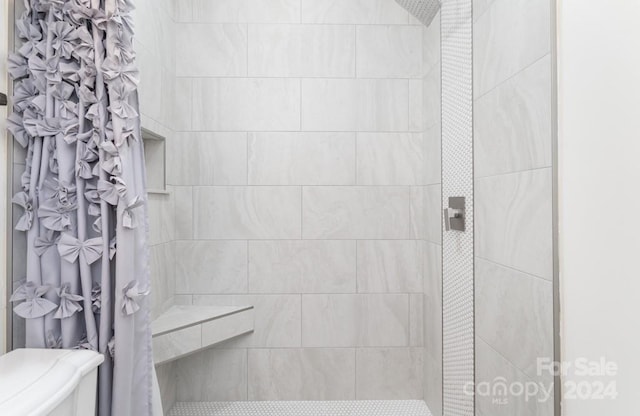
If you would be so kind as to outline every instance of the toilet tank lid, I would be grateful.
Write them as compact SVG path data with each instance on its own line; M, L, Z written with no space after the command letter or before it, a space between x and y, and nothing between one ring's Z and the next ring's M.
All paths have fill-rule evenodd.
M0 415L29 415L48 414L73 392L83 377L98 366L104 361L104 357L97 352L85 350L24 349L18 349L0 357Z

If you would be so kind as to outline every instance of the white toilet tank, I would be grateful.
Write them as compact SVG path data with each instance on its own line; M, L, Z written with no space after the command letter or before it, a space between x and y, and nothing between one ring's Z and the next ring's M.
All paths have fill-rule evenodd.
M102 355L93 351L81 350L19 349L0 357L0 416L95 416L97 376L97 369L104 359Z

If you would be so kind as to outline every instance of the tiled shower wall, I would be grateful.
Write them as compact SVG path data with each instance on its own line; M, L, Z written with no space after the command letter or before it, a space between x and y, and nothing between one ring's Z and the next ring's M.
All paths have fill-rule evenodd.
M475 0L474 6L474 118L476 227L475 231L476 345L477 382L489 381L498 376L506 377L507 382L541 381L547 384L552 383L551 378L538 376L536 369L537 357L553 357L553 282L552 197L552 68L550 34L552 17L550 0ZM486 416L517 415L553 415L553 403L513 398L505 405L496 405L488 396L477 398L477 414Z
M176 1L176 104L174 114L177 134L169 143L169 182L175 194L176 301L191 304L250 304L256 307L255 333L175 362L178 401L246 400L421 399L424 393L423 250L426 231L423 212L425 194L436 187L423 187L434 169L423 169L435 158L423 144L424 127L435 128L434 120L424 120L422 103L423 83L423 27L392 0L266 0L200 1Z
M424 363L424 398L433 416L442 416L442 247L441 159L441 90L440 13L437 14L429 27L423 29L423 69L425 74L423 80L423 94L424 158L424 212L425 218L423 262L424 266L424 339L425 344Z

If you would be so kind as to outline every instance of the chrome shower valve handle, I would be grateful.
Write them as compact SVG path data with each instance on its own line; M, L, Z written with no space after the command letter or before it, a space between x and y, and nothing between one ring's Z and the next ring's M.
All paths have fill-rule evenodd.
M444 209L444 222L446 231L465 231L465 197L449 197L449 207Z

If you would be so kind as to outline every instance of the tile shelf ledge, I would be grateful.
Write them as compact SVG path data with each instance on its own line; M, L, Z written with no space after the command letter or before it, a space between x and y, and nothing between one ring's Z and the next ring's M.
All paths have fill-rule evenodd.
M158 365L166 363L207 348L224 341L253 332L254 326L254 306L185 306L173 306L152 322L152 335L154 364Z

